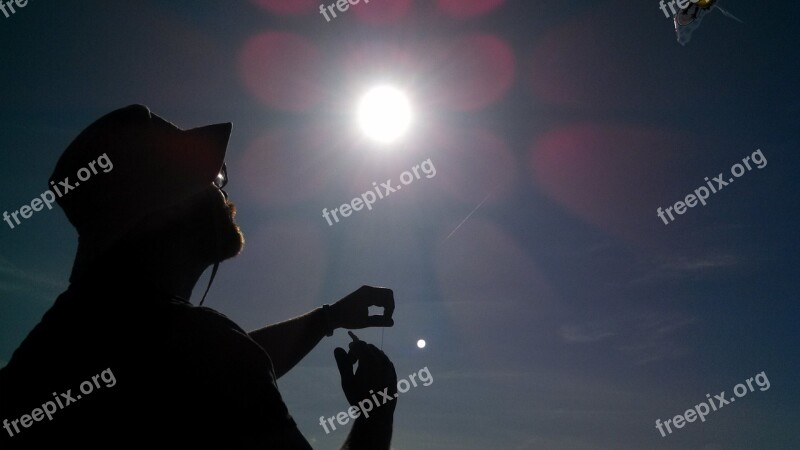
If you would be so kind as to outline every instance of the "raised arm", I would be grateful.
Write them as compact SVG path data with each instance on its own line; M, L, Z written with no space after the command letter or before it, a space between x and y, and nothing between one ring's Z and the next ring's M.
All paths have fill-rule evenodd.
M330 335L336 328L358 329L376 326L389 327L393 325L394 297L391 289L367 286L363 286L329 307L318 308L304 315L250 332L249 336L265 349L272 359L276 375L279 379L307 355L320 341L326 335ZM369 316L369 306L384 307L383 315Z

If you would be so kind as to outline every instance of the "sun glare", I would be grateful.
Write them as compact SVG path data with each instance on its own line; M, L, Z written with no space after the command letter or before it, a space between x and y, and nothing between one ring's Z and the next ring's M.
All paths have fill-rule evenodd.
M371 139L386 144L394 142L404 135L410 126L412 118L411 106L408 97L399 89L389 86L379 86L371 89L362 97L358 107L358 122L365 135Z

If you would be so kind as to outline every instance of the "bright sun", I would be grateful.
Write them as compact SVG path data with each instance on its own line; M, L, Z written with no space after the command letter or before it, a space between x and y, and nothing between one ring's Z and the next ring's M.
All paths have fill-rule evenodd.
M358 106L358 122L365 135L376 141L387 144L398 140L409 128L412 118L411 106L408 97L399 89L389 86L379 86L371 89L363 96Z

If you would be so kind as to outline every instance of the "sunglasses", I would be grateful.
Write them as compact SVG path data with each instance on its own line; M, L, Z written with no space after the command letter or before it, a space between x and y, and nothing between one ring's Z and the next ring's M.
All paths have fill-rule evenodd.
M228 196L226 192L222 189L228 184L227 168L224 162L223 165L219 173L216 178L213 182L213 185L223 193L225 199L227 200Z

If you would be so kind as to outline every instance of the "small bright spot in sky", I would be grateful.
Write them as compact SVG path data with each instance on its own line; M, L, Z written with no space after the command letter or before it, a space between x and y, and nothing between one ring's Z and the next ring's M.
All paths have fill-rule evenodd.
M363 132L371 139L384 143L390 143L400 138L408 129L411 123L412 115L410 102L408 98L403 92L396 88L384 85L375 87L369 90L361 99L358 108L358 122Z
M422 349L423 348L426 346L426 341L423 339L421 339L417 341L417 344L418 348Z

